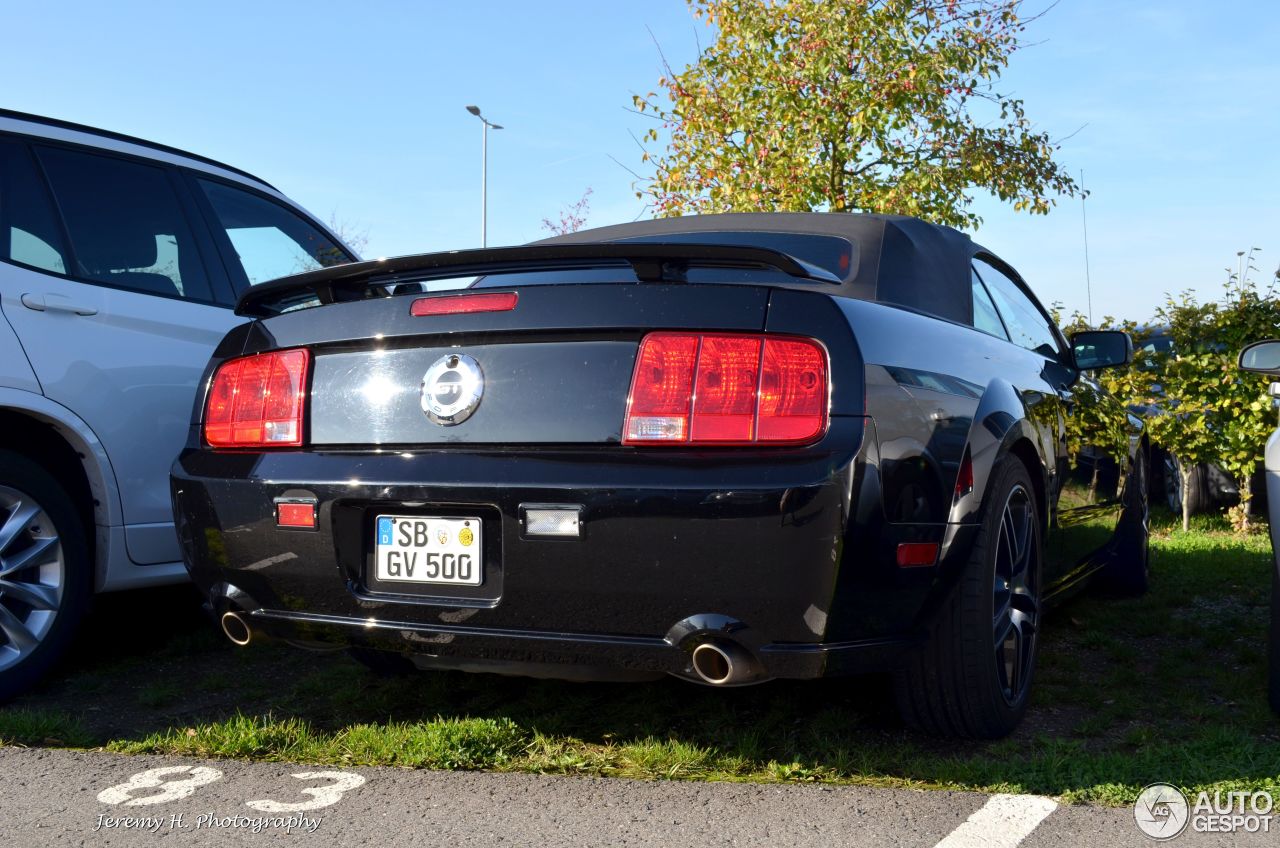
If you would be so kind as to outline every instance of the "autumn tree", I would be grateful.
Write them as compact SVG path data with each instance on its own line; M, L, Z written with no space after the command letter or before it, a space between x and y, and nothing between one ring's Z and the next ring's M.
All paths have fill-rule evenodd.
M633 98L636 109L661 123L645 135L650 147L665 136L665 150L644 155L656 172L639 194L649 196L658 216L731 211L858 211L907 214L954 226L976 226L981 220L970 208L974 191L986 191L1026 212L1047 213L1058 195L1076 195L1078 186L1054 159L1056 143L1027 119L1022 102L994 88L1020 41L1026 23L1019 0L688 0L695 16L716 29L716 40L680 73L667 68L658 92Z
M578 201L561 209L558 220L543 218L540 226L554 235L564 235L576 232L584 226L589 215L590 201L593 189L588 187Z
M344 219L339 219L335 210L330 214L327 224L331 232L338 236L341 241L358 255L362 256L369 242L369 233L367 229L360 229Z
M1273 283L1263 290L1247 275L1247 266L1240 274L1231 274L1226 285L1224 297L1215 310L1210 336L1220 356L1217 374L1219 378L1215 402L1219 423L1218 464L1236 479L1241 502L1231 513L1232 524L1238 529L1248 531L1251 522L1252 479L1261 462L1265 443L1275 426L1275 420L1267 390L1271 378L1242 372L1237 369L1237 355L1248 343L1280 336L1280 309Z
M1210 341L1217 318L1217 304L1200 303L1193 291L1184 291L1178 296L1168 295L1164 306L1157 310L1157 319L1166 325L1173 344L1172 352L1158 356L1160 395L1153 414L1147 419L1147 428L1153 442L1176 456L1180 478L1183 530L1189 530L1192 479L1198 465L1217 462L1219 458L1221 421L1217 403L1226 360Z
M1232 511L1232 523L1239 529L1249 529L1253 476L1262 458L1263 447L1275 424L1266 391L1269 378L1238 372L1235 357L1247 343L1280 336L1280 306L1273 285L1263 289L1243 271L1229 275L1221 302L1200 303L1191 291L1169 299L1156 317L1169 325L1174 350L1161 365L1159 380L1164 395L1157 414L1148 421L1152 439L1178 457L1182 478L1185 530L1189 525L1187 511L1194 465L1213 462L1235 478L1242 502Z

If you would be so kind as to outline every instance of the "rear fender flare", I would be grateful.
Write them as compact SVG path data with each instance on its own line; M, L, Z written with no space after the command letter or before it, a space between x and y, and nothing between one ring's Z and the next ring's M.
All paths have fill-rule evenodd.
M122 503L116 477L105 448L89 425L69 409L41 395L18 389L0 387L0 409L48 426L78 457L88 488L93 526L86 527L92 546L94 561L94 585L97 592L102 590L115 563L129 562L124 546Z
M93 510L96 524L108 526L123 524L123 512L117 481L105 448L91 428L69 409L41 395L15 389L0 387L0 408L24 415L51 426L79 455L95 503Z
M931 629L938 614L958 585L977 539L982 507L995 468L1012 453L1028 466L1041 512L1041 532L1047 529L1047 496L1050 491L1042 437L1031 422L1024 402L1016 389L1004 380L993 380L980 402L971 425L966 453L973 463L974 486L970 491L953 500L940 554L940 566L936 580L916 619L916 626L924 633ZM1033 452L1038 461L1027 461Z
M1011 453L1018 451L1022 460L1028 459L1020 453L1027 449L1018 447L1022 443L1028 444L1038 460L1028 469L1037 485L1043 523L1047 517L1045 494L1050 491L1048 478L1051 462L1046 452L1052 445L1045 446L1045 437L1032 423L1024 400L1015 388L1006 381L997 379L990 383L980 402L969 431L966 454L973 467L973 488L954 500L949 518L949 523L974 523L978 521L990 479L999 463Z

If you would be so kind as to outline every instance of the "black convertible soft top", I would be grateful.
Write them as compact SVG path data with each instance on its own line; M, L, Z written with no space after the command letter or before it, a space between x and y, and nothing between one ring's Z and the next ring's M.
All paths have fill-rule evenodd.
M853 262L836 295L896 304L965 324L972 324L971 261L975 254L986 252L962 232L911 217L852 213L729 213L657 219L591 229L545 240L545 244L606 242L638 238L659 239L663 237L705 232L707 243L716 243L715 234L749 232L824 235L845 239L855 246Z
M313 294L322 303L362 296L371 287L444 277L630 264L642 281L681 281L682 269L692 265L780 270L797 285L818 283L830 294L897 305L965 324L972 324L971 259L984 251L962 232L911 217L846 213L734 213L647 220L580 231L523 246L426 254L341 265L271 281L245 291L236 309L239 314L265 317L280 311L282 306ZM800 241L787 236L824 237L853 246L844 252L847 268L833 269L789 249Z

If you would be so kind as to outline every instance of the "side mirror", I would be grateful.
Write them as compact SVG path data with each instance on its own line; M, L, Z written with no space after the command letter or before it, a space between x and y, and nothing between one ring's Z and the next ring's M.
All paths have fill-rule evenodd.
M1280 341L1274 340L1267 340L1253 343L1245 347L1240 354L1238 364L1241 370L1258 373L1280 375Z
M1082 371L1126 365L1133 360L1134 350L1132 342L1128 334L1122 331L1084 331L1074 334L1071 338L1073 360L1076 369Z

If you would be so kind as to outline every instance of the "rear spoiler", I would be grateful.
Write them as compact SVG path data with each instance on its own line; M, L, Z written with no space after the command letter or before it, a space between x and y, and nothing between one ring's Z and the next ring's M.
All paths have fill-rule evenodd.
M268 317L277 313L270 303L309 292L325 304L352 298L372 286L485 274L592 268L629 265L642 283L682 283L690 267L757 269L779 271L791 277L839 285L841 280L831 273L780 251L752 246L682 243L588 243L584 244L548 244L432 253L351 263L281 278L249 288L239 299L235 312L241 316Z

